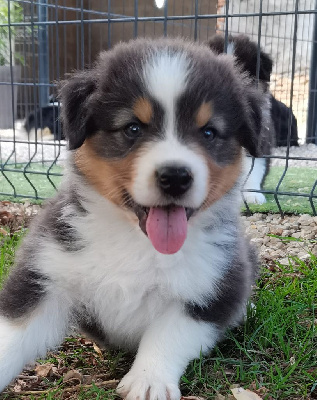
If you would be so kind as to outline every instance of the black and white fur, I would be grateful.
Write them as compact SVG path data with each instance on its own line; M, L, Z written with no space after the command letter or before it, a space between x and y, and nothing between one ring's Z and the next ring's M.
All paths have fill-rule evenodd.
M263 121L261 131L258 133L260 138L258 151L259 155L270 156L273 146L286 146L288 142L289 118L291 118L291 125L290 146L298 146L297 120L291 110L284 104L274 98L269 89L269 85L273 66L273 62L269 54L265 53L262 49L258 49L257 43L250 40L250 38L244 35L233 36L229 35L226 52L233 55L241 68L248 73L253 80L255 85L262 86L264 99L262 111L263 111ZM246 182L243 188L243 196L248 203L252 203L263 204L266 200L264 195L260 192L263 188L263 184L269 171L270 163L270 158L262 157L255 158L247 157L245 160L245 171L247 178ZM215 35L208 43L211 49L218 54L225 52L225 40L223 36L219 35ZM255 190L259 192L249 192L244 190Z
M70 327L74 325L100 338L110 345L138 350L130 370L118 386L118 392L128 400L180 400L178 382L189 361L212 349L228 327L241 322L257 271L257 260L254 250L242 233L239 220L241 187L244 175L241 167L242 145L252 156L257 154L257 135L261 127L263 94L234 64L232 57L206 51L207 47L178 40L148 40L138 40L117 45L113 50L103 53L93 70L78 73L62 85L63 121L69 149L68 163L60 190L55 198L47 204L42 213L34 222L21 247L15 265L0 294L0 391L4 389L26 364L62 342ZM165 255L156 251L140 226L149 206L170 207L171 203L190 211L187 238L182 248L175 254ZM171 164L184 165L191 171L192 185L183 195L172 197L164 194L155 180L156 168ZM147 124L141 123L132 112L136 98L148 99L151 118ZM197 110L205 103L212 105L206 126L198 126ZM117 177L107 171L117 166ZM139 127L137 137L130 137L136 131L135 126ZM202 120L207 113L201 112Z
M259 84L263 90L264 101L262 110L263 114L263 122L259 134L258 151L260 155L269 155L274 144L275 133L271 115L271 95L269 91L269 84L273 63L271 57L260 49L259 62L258 82L257 78L258 51L257 44L253 42L246 35L233 36L229 35L226 52L233 55L240 67L250 75L255 85ZM266 202L265 196L260 192L269 169L269 159L261 157L255 158L245 157L245 169L246 181L243 188L243 196L248 203L253 203L262 204ZM219 54L225 52L225 37L216 34L208 43L211 49ZM256 190L254 193L247 190Z
M24 123L24 127L28 135L29 140L35 140L39 137L47 139L58 140L65 140L65 138L60 120L60 109L61 105L57 102L53 101L45 106L40 107L35 111L30 113L26 118Z

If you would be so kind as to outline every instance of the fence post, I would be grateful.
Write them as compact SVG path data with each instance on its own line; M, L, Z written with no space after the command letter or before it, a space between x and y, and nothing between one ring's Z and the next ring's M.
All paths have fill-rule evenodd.
M48 31L48 27L45 23L47 22L48 18L48 13L47 0L40 0L38 6L38 21L45 24L39 24L38 31L38 41L39 51L38 55L39 69L39 81L40 85L39 90L39 106L41 107L46 106L49 102L49 50Z
M314 17L314 28L312 42L312 47L311 66L310 73L309 94L308 117L307 122L307 126L306 143L313 143L317 144L317 15L315 12ZM315 10L317 10L317 0L316 1Z

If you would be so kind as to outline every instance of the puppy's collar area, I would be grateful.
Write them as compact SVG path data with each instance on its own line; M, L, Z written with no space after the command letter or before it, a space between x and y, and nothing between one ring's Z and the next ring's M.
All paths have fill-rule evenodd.
M149 239L156 250L163 254L173 254L179 251L186 239L187 235L187 226L189 218L194 214L195 209L177 205L172 203L168 205L148 207L142 206L136 203L128 193L126 196L126 205L135 213L139 220L139 226L144 233Z

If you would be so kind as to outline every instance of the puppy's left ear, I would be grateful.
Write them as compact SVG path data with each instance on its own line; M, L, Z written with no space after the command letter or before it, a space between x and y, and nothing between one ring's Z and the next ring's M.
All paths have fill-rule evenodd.
M67 141L69 150L73 150L81 146L84 142L86 138L95 132L94 122L92 116L92 109L91 104L92 97L96 89L96 84L93 72L91 71L84 71L73 75L71 78L60 83L59 98L62 104L61 111L63 127Z
M262 105L262 101L260 92L255 89L250 87L246 89L246 96L247 100L243 106L244 110L243 122L238 131L238 139L242 147L243 147L248 151L251 156L257 157L261 156L260 151L260 146L262 123L262 113L261 109Z

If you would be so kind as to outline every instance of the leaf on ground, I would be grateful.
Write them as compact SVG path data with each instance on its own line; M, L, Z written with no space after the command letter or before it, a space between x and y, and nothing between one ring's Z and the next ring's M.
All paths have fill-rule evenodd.
M63 380L65 382L69 381L70 380L77 380L81 383L83 379L83 376L79 371L75 370L70 370L64 375Z
M9 235L8 231L0 227L0 234L4 236L5 236Z
M1 210L0 213L0 220L1 224L5 225L6 224L11 220L14 219L14 215L11 213L5 210Z
M240 387L236 388L231 389L231 391L236 400L262 400L262 398L255 393L249 390L246 390Z
M14 386L12 391L15 393L19 393L25 388L26 384L23 380L19 379L18 378Z
M94 350L99 356L99 357L103 359L103 354L101 350L98 345L94 342L93 341L93 346Z
M52 375L53 373L53 369L54 364L48 363L46 364L41 364L36 366L35 369L36 375L40 377L48 377Z
M181 397L181 400L205 400L205 399L201 397L191 396L187 396L185 397Z
M216 400L226 400L226 397L222 395L219 393L217 393L215 398L213 399Z

